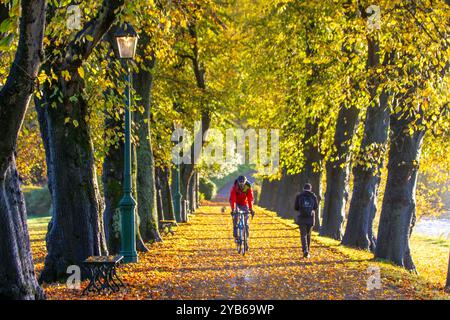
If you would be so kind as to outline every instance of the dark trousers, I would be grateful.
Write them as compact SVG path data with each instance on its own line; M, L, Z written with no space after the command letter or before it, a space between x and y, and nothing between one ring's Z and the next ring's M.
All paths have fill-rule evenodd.
M300 224L300 235L303 252L304 253L309 253L311 238L311 234L313 226L314 225L306 224Z

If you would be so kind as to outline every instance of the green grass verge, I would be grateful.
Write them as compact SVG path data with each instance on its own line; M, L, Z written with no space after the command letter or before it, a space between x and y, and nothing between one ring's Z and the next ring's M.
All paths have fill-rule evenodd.
M37 216L50 215L51 201L50 193L47 187L35 186L23 186L22 190L24 194L26 207L28 215L32 216L37 215Z

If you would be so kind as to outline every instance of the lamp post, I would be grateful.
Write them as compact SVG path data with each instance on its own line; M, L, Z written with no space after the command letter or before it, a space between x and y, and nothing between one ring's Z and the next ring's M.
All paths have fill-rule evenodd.
M132 195L131 168L131 114L130 110L131 96L131 74L128 61L134 58L138 38L137 34L130 24L126 23L116 31L115 36L119 58L126 64L127 75L126 76L127 82L125 90L125 131L124 156L123 196L119 204L121 217L121 249L120 254L124 256L124 263L137 262L138 258L136 247L135 212L136 202Z
M182 201L181 189L180 191L181 175L180 164L176 164L174 169L172 171L172 183L173 205L175 218L178 223L182 221L181 212L182 208L181 206L182 204L181 199ZM175 121L174 122L174 128L175 130L180 129L180 124Z
M181 222L182 221L181 214L181 204L182 196L180 190L180 165L176 165L172 172L173 172L173 203L175 218L177 222Z

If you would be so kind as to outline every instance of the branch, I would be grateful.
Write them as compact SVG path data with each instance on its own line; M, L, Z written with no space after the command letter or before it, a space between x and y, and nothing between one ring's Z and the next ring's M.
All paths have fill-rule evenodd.
M99 10L97 15L93 20L89 21L83 29L76 35L74 40L69 45L68 54L68 63L79 65L89 57L95 47L114 22L114 20L124 4L124 0L103 0L102 6ZM79 55L76 60L71 60L75 55ZM92 42L88 40L87 37L92 38Z
M46 0L21 0L20 34L15 58L5 85L0 92L0 126L2 129L2 139L0 142L0 169L3 175L5 168L5 158L9 157L16 146L17 136L19 131L32 94L35 88L36 80L40 65L43 58L43 53L42 49L45 24L45 18Z

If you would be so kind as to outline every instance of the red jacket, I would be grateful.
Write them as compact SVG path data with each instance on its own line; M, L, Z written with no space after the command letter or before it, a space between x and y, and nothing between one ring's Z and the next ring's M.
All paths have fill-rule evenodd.
M249 210L252 210L253 202L253 192L250 184L245 184L244 189L245 190L240 189L237 183L235 183L231 189L230 196L229 200L231 208L234 212L236 204L244 206L244 205L248 205Z

